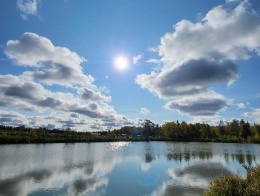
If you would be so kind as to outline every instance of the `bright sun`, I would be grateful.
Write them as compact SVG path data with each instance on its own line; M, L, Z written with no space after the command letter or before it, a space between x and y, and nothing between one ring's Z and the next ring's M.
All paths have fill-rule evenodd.
M116 56L114 63L115 67L119 70L123 70L127 69L128 65L128 61L127 57L123 56L118 56L117 58Z

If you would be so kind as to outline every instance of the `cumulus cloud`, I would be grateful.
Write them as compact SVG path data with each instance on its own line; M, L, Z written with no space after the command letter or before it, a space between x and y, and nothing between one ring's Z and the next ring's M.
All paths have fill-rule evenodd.
M140 113L143 114L147 114L151 112L146 108L144 107L140 109Z
M28 123L28 122L27 118L22 115L19 113L11 111L4 111L0 110L0 124L5 125L11 125L16 126L27 125Z
M35 111L42 111L46 109L66 110L69 108L76 105L80 100L76 97L70 93L52 92L44 88L41 84L31 81L22 80L24 78L17 76L7 75L1 76L0 74L0 82L1 80L0 89L0 93L1 91L0 98L1 98L0 105L3 107L17 108L19 109Z
M38 113L40 116L31 117L27 117L17 113L2 112L0 120L1 124L6 124L15 126L24 125L36 127L42 126L56 128L61 128L66 127L77 128L77 130L92 130L93 126L91 125L98 125L99 130L107 130L107 128L124 126L127 125L137 125L139 124L138 120L131 120L117 113L113 107L103 101L109 101L111 97L107 97L98 92L82 88L79 91L80 97L71 93L57 92L53 92L44 88L41 84L31 81L27 81L21 76L6 75L2 76L0 74L0 107L7 108L18 109ZM42 114L52 112L56 112L47 116L41 116L40 113Z
M163 107L172 110L176 110L193 118L200 118L217 117L219 111L223 110L230 105L231 100L210 90L213 85L224 83L231 86L239 77L237 66L234 60L249 59L252 52L260 55L260 17L259 13L252 9L247 1L238 2L230 4L227 9L224 5L217 6L211 10L196 23L186 20L182 20L174 25L174 30L165 34L161 39L158 47L152 48L154 52L158 52L162 66L159 70L153 71L149 74L141 74L136 76L136 83L162 99L171 100ZM152 59L147 62L157 62ZM231 9L230 6L236 6Z
M14 60L18 65L34 67L38 70L33 72L29 71L23 73L27 76L45 83L49 85L54 84L64 85L69 86L72 84L87 85L91 85L90 83L94 81L93 77L84 74L82 70L82 66L80 64L86 60L77 54L64 47L54 46L50 40L44 37L38 35L34 33L27 32L22 35L19 40L9 40L6 45L5 54L10 58Z
M217 112L224 109L231 104L232 100L229 100L223 96L212 91L208 91L210 92L195 95L193 96L188 96L179 98L169 102L164 106L165 109L172 110L176 110L180 112L180 113L184 113L189 115L192 116L213 116L217 114Z
M238 76L237 72L237 68L235 64L230 61L220 61L204 59L198 60L190 60L183 62L180 65L162 69L160 73L153 72L149 75L144 74L136 76L136 83L142 87L147 89L151 92L164 99L171 98L182 95L188 95L202 92L207 90L207 87L213 84L224 82L232 83Z
M90 131L97 130L99 131L111 129L116 127L120 127L128 125L131 126L137 126L142 124L137 119L131 120L120 115L114 115L109 117L99 118L88 118L83 114L76 113L70 112L55 111L50 113L46 111L47 114L44 113L27 116L17 112L11 111L6 111L0 110L0 124L11 126L19 126L24 125L28 127L46 127L52 129L56 128L57 129L71 128L80 131Z
M132 60L134 64L137 64L139 61L143 56L142 54L137 54L139 55L134 56Z
M99 130L105 130L109 127L119 127L122 125L138 125L138 120L129 119L119 114L115 111L114 107L107 104L111 99L111 96L102 95L106 89L102 87L99 88L93 84L94 80L92 76L84 74L81 65L85 60L84 58L64 47L54 46L50 40L34 33L24 33L18 40L9 40L6 45L5 54L18 65L27 67L27 71L23 72L19 75L0 75L0 107L16 110L16 109L23 110L39 114L55 112L55 115L29 117L16 115L15 122L11 117L15 115L12 114L1 119L2 124L7 122L11 125L18 125L26 118L26 125L31 126L46 126L54 128L70 127L82 129L82 127L91 129L93 124L98 123ZM60 85L55 92L51 90L54 84ZM62 92L65 86L70 92Z
M111 96L108 96L108 97L101 94L101 92L97 92L90 89L84 88L80 88L79 90L78 88L78 93L81 95L82 99L86 100L97 101L106 101L106 102L111 100Z
M88 103L82 103L79 98L70 93L52 92L44 88L41 84L33 82L23 81L22 77L12 76L15 80L11 83L0 83L0 93L1 100L0 105L3 107L12 107L22 109L29 109L35 111L42 111L48 109L67 112L73 112L85 115L92 118L103 117L109 113L115 114L116 112L109 106L104 104L98 105L92 102ZM4 80L8 77L4 76L0 76L0 81Z
M21 11L21 15L22 19L27 20L29 15L37 15L38 8L40 1L41 0L17 0L17 6L20 11Z
M175 62L184 59L215 58L213 59L230 59L234 60L239 59L245 59L249 58L249 52L254 51L260 54L260 17L258 13L250 9L248 1L243 1L238 6L231 10L225 9L225 6L218 6L209 11L206 15L200 22L194 23L187 20L183 20L177 23L174 27L174 33L168 33L161 38L161 44L159 47L159 53L165 62Z

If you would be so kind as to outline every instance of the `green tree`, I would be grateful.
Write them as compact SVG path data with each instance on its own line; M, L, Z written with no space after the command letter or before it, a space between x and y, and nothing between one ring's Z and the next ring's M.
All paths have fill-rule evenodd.
M181 136L182 138L187 139L190 137L190 130L188 124L184 121L182 121L179 127L180 128Z
M225 125L224 123L221 119L218 126L218 131L217 135L222 136L225 134L225 127L224 129Z
M202 123L204 124L200 124L200 129L201 137L204 138L208 138L206 139L211 138L211 133L210 126L208 124Z
M145 120L143 124L143 134L146 138L150 136L154 136L155 134L155 124L153 122L149 120Z
M240 124L240 137L246 139L247 139L247 137L251 135L250 130L250 125L247 121L246 124L243 119L241 119Z
M234 119L227 125L228 131L227 129L227 133L231 136L234 136L238 138L239 136L240 128L238 120Z

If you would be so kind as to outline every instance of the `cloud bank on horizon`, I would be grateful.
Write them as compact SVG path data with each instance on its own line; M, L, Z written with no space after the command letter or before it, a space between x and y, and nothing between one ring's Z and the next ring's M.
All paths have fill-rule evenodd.
M132 69L139 68L135 73L131 82L135 82L136 89L129 89L130 92L140 91L140 87L146 91L150 92L150 96L156 96L161 106L161 110L177 112L182 116L187 116L193 122L218 123L222 118L221 113L227 111L230 107L235 106L237 111L245 111L233 118L242 117L252 119L255 123L260 123L260 106L238 101L233 97L227 96L215 87L224 84L225 88L233 88L240 79L239 62L246 62L253 58L260 58L260 11L254 10L249 1L226 1L226 4L217 6L208 11L203 18L195 22L185 19L173 24L173 31L165 33L162 37L158 37L159 46L150 48L150 51L136 52L132 56ZM96 84L101 76L93 75L93 69L88 61L90 54L84 52L84 57L66 47L62 47L55 44L48 38L40 33L30 32L24 32L18 37L11 37L5 41L3 52L5 58L7 57L11 67L20 71L5 73L0 73L0 124L17 126L22 125L37 127L42 126L50 128L61 128L70 127L79 130L106 130L128 125L133 126L141 126L142 120L138 118L139 114L147 116L151 115L158 123L162 123L150 110L151 106L144 100L140 103L136 103L136 115L120 114L114 104L113 99L117 96L110 82L113 78L108 74L104 75L108 84L102 85ZM23 20L30 21L29 17L38 15L39 5L46 3L39 0L17 0L16 5ZM148 68L143 65L152 63L157 64L155 68ZM147 52L154 53L157 57L149 59ZM117 95L127 100L127 96ZM257 93L254 99L260 99ZM250 104L251 111L247 110Z

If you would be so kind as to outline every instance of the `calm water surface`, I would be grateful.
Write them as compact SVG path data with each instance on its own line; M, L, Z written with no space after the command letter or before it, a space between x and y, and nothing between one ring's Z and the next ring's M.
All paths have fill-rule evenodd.
M252 144L193 143L157 142L112 142L110 143L88 143L66 144L38 144L16 145L0 145L0 195L16 196L31 195L29 196L54 195L112 195L110 196L122 195L202 195L205 189L213 178L225 175L240 174L244 177L246 173L241 164L254 166L256 163L260 163L260 145Z

